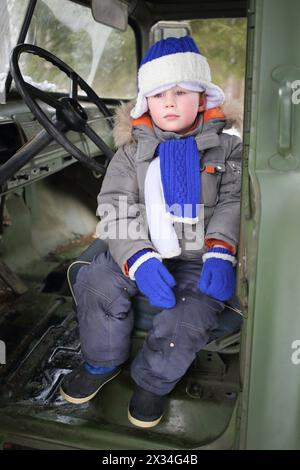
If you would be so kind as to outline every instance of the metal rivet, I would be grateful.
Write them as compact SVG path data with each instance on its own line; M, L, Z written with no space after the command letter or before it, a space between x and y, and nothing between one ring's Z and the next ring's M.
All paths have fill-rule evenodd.
M126 291L127 291L127 287L122 288Z
M183 303L186 299L185 297L182 297L182 298Z
M176 346L175 345L172 341L170 344L171 349L172 348Z

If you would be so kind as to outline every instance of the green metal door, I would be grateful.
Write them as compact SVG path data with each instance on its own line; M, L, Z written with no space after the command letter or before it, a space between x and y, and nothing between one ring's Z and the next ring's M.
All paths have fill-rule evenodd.
M300 106L296 80L300 80L300 0L255 0L250 3L248 64L247 85L244 181L242 208L242 232L240 278L240 290L248 317L244 334L241 373L244 388L241 410L241 422L240 447L251 449L300 449L300 219Z

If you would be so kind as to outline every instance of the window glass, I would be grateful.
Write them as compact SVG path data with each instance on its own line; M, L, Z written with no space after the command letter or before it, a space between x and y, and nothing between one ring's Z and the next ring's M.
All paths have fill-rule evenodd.
M27 42L35 44L51 52L72 67L94 90L100 96L106 98L113 98L132 99L136 94L136 77L137 69L135 39L133 31L129 26L125 32L117 31L94 21L90 9L66 0L38 0L27 38ZM51 91L68 92L69 86L67 77L55 67L36 56L29 54L22 54L21 58L22 64L22 71L26 76L26 80L33 83L41 88Z
M0 56L0 103L5 103L5 83L9 67L9 60L11 49L16 45L24 19L29 0L0 0L0 35L1 39Z
M189 22L192 35L201 51L207 58L211 68L213 82L218 85L224 90L227 101L234 99L243 101L244 95L245 61L246 63L246 37L247 23L245 18L236 18L232 19L217 19L193 20Z

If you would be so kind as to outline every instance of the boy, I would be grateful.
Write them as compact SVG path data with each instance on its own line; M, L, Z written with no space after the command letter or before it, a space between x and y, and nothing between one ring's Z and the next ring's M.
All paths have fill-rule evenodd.
M109 250L95 257L91 264L80 269L74 288L77 304L82 351L85 363L64 378L61 388L63 397L73 403L83 403L93 398L103 385L117 376L129 355L133 316L130 299L140 291L147 297L150 303L163 310L154 317L153 326L131 367L135 388L128 410L128 418L135 426L152 427L159 423L164 413L166 397L190 366L196 354L207 343L209 331L218 325L218 314L224 309L224 302L233 296L235 289L235 267L239 228L241 142L237 137L222 133L225 123L225 116L219 107L224 101L223 91L211 82L209 65L191 37L162 39L151 47L141 63L138 79L139 93L129 117L128 107L120 111L116 120L115 138L120 147L109 166L98 200L98 214L103 217L97 229L101 238L107 238ZM163 227L167 220L171 231L168 236L156 233L155 226ZM159 196L162 203L151 217L151 210L157 203ZM199 211L200 204L204 205L204 221ZM120 210L125 199L129 210ZM195 243L189 244L192 234L197 235Z

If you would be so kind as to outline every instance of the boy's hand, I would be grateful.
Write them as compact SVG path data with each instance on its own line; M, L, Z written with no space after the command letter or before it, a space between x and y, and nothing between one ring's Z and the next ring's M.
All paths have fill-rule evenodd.
M176 304L176 299L172 288L176 285L176 281L162 262L155 258L151 258L141 264L142 265L135 271L135 280L140 291L148 298L151 305L163 308L173 308Z
M236 264L235 257L230 254L229 250L222 248L215 248L208 250L208 253L203 256L204 263L200 278L198 285L199 290L208 295L218 300L223 301L229 300L234 295L236 286L236 273L234 265Z

